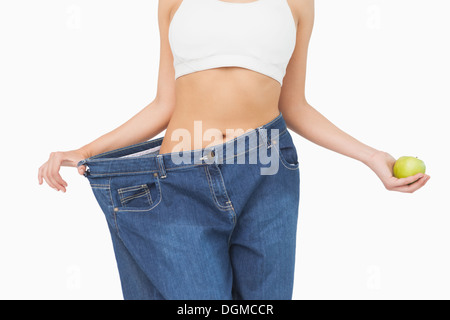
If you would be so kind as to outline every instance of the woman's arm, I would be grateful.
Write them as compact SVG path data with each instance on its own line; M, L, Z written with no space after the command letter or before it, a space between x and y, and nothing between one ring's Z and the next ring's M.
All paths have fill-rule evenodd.
M60 175L59 172L61 166L68 166L75 167L80 160L90 157L94 155L148 140L167 128L175 105L175 73L173 65L173 58L168 38L169 21L173 5L173 0L165 0L159 2L158 11L158 21L160 33L160 62L158 78L158 84L156 98L151 103L130 119L120 126L78 149L64 152L59 151L51 153L48 161L39 168L38 177L39 184L42 184L44 179L52 189L66 191L67 184ZM79 173L83 174L85 170L85 166L80 166Z
M366 164L373 155L379 151L359 141L337 127L309 104L306 103L295 107L284 108L282 112L286 119L287 126L295 132L314 143L331 150L360 161Z
M297 13L298 19L296 46L292 57L288 66L280 98L279 107L286 121L288 127L295 132L314 143L331 150L364 162L367 159L378 151L360 142L338 128L315 109L306 101L305 89L306 75L307 53L314 23L314 0L301 0L292 3L296 6L292 10Z
M78 149L79 152L82 153L84 158L130 145L146 141L155 136L167 128L172 112L173 107L156 99L130 119L120 126Z
M314 22L314 0L301 0L292 3L296 6L292 9L298 14L298 27L296 48L288 66L279 102L279 108L285 118L288 128L314 143L328 149L360 161L373 170L382 181L385 187L389 190L405 192L414 192L425 184L429 178L429 175L419 174L410 178L396 179L391 172L395 159L387 153L373 148L359 141L337 127L315 109L306 101L305 88L307 53Z

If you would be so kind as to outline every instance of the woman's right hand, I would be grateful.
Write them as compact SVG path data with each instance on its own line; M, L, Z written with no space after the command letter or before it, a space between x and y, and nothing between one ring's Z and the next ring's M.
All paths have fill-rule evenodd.
M50 187L58 191L66 192L67 182L63 180L59 172L61 166L77 167L78 162L89 157L81 150L77 148L77 150L62 152L59 151L50 153L48 161L43 164L39 169L38 176L38 180L40 185L42 184L44 179ZM81 176L86 172L86 167L87 166L83 165L78 168L78 172Z

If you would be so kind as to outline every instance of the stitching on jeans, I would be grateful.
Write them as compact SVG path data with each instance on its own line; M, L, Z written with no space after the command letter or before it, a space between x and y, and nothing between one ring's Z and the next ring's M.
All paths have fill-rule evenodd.
M251 151L260 147L261 145L260 143L259 145L253 148L246 150L246 151L233 156L228 157L224 159L223 158L223 163L227 165L226 160L238 157L239 156L247 153Z
M129 187L118 189L118 193L121 194L132 191L138 190L142 188L142 185L137 186Z
M158 174L162 176L163 174L163 173L161 169L160 159L159 161L158 157L156 157L156 161L158 166L158 172L159 170Z
M151 170L153 171L148 171L130 172L121 172L107 173L103 173L99 174L99 173L92 174L92 176L99 176L120 175L133 174L150 173L154 173L159 171Z
M94 189L100 189L107 190L110 188L107 186L92 186L91 184L91 188Z
M110 186L109 190L110 188L109 192L110 196L110 200L112 207L114 207L114 203L111 191L111 181L112 177L110 177L109 180L109 186Z
M114 203L111 191L111 187L109 189L110 199L113 209L113 214L114 222L117 234L119 237L120 238L121 238L118 226L116 212L114 210ZM111 185L111 181L112 177L110 177L109 180L110 187Z
M225 187L223 178L222 173L220 170L220 167L219 169L216 163L217 170L219 171L220 178L223 188L225 194L228 201L225 202L228 203L231 208L232 206L231 199L229 197L226 187Z
M281 153L279 145L275 148L276 150L280 161L285 168L289 170L295 171L299 169L299 162L295 165L288 163L284 158L282 153ZM279 137L286 132L287 132L287 129L282 132L284 133L279 134L278 138Z
M205 166L208 164L206 163L201 163L199 164L188 165L184 166L171 168L166 168L166 171L172 171L181 170L187 168L198 166Z
M126 187L125 187L118 189L118 192L124 194L122 193L134 191L141 189L144 189L148 188L147 185L144 184L143 186L141 183L141 185Z
M153 201L150 193L150 189L148 187L147 190L147 194L146 192L148 200L151 206L153 205Z
M225 161L229 159L235 158L243 154L245 154L257 148L259 148L263 145L268 143L263 139L260 140L264 140L264 142L263 143L259 143L258 146L254 147L236 155L228 157L223 160ZM284 133L285 131L286 133L286 129L279 134L280 135L274 136L274 138L278 137Z
M135 174L148 173L157 173L160 171L156 170L151 170L149 171L128 172L124 172L104 173L93 173L92 176L100 176L119 175ZM199 166L206 165L206 163L199 163L201 164L197 164L184 166L172 168L167 168L166 171L172 171L179 170L196 166Z
M212 179L206 166L204 167L207 177L208 185L210 189L210 191L214 201L213 201L217 208L222 211L227 211L230 209L231 205L227 206L222 206L218 201L216 197L213 189L211 185L212 181Z
M219 210L221 210L223 209L219 206L221 205L217 203L217 199L216 198L212 187L211 186L210 176L206 166L204 168L205 173L207 177L208 184L210 191L211 194L213 198L213 201L216 206Z
M146 190L138 194L131 196L130 196L123 198L123 193L122 196L122 201L126 202L130 202L128 201L144 196L148 191Z
M163 196L161 190L160 180L158 179L156 183L158 187L159 197L159 199L157 203L155 204L154 202L151 207L152 208L146 209L134 209L118 208L118 212L148 212L152 210L158 206L162 200Z
M122 157L112 158L103 158L89 159L93 161L88 161L91 163L95 161L95 162L99 162L116 161L138 161L142 159L149 159L156 158L156 156L154 155L151 155L147 156L134 157L124 158L121 156Z
M148 189L138 194L131 196L130 196L123 198L123 194L121 197L121 202L123 207L126 207L126 204L130 202L131 200L142 197L147 195L149 191L148 192ZM150 203L149 204L150 206Z

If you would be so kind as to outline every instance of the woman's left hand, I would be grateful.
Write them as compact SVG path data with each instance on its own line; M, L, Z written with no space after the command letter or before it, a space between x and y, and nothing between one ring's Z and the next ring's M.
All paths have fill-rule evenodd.
M431 176L425 174L419 173L413 176L405 178L398 178L394 177L393 172L393 167L396 161L390 154L382 151L378 151L371 156L365 163L371 168L380 179L383 183L386 189L391 191L395 191L407 193L412 193L416 191L422 187L427 183Z

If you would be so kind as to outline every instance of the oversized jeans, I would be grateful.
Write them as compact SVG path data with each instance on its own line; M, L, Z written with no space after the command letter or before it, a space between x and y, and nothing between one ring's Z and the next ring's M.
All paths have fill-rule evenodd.
M157 154L163 138L155 139L92 156L79 162L77 166L86 165L85 175L106 218L113 242L124 298L133 300L150 299L198 299L203 300L236 299L269 300L292 299L294 276L297 222L299 205L299 165L296 148L281 113L277 118L262 126L242 134L222 144L202 149L162 154Z

